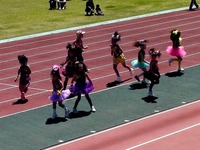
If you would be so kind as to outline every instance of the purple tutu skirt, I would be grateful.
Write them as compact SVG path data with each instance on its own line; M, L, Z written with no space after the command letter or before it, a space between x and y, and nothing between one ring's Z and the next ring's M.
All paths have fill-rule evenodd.
M149 67L149 64L145 62L141 61L143 62L138 62L138 60L133 60L131 63L132 66L136 68L145 68Z
M81 86L77 84L74 85L70 88L71 92L76 94L77 93L87 94L91 92L94 88L93 84L90 82L86 82L84 86Z
M168 46L166 50L166 52L170 55L178 57L182 57L186 55L186 53L183 46L181 46L177 48L173 48L172 46Z
M71 92L68 88L67 90L63 90L61 94L59 94L55 91L53 91L52 95L48 98L53 102L60 102L66 99L70 96Z

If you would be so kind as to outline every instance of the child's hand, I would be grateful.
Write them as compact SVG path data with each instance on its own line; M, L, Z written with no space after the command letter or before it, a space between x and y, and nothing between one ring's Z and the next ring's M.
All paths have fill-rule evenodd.
M18 77L16 77L14 81L15 83L17 81Z
M57 95L61 95L62 91L63 90L57 90Z

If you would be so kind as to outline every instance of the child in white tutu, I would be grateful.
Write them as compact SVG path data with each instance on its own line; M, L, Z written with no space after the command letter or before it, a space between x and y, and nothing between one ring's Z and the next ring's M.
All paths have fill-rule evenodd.
M53 90L52 94L49 98L52 102L53 110L52 119L55 119L57 116L56 108L57 102L59 106L64 109L65 113L65 117L68 117L69 109L66 107L65 106L62 102L64 99L68 98L71 93L69 90L62 90L63 87L62 84L60 72L60 67L58 65L54 65L52 68L51 75L51 80L53 88Z
M183 46L180 45L182 44L180 44L182 40L181 36L181 32L179 30L175 29L171 31L170 34L170 38L173 43L173 45L172 46L168 46L166 50L167 53L172 56L176 56L176 58L170 58L168 61L170 66L173 61L177 61L178 63L178 72L185 70L181 67L181 64L183 59L182 57L186 55L186 53Z
M140 81L140 76L143 76L143 81L141 82L146 84L145 78L144 76L144 72L145 72L148 70L145 68L149 67L149 61L148 63L145 59L145 52L147 40L139 40L141 41L136 41L134 44L135 47L139 47L140 49L138 53L138 58L137 60L133 60L131 63L132 66L136 68L140 68L143 72L135 76L135 78L139 83Z

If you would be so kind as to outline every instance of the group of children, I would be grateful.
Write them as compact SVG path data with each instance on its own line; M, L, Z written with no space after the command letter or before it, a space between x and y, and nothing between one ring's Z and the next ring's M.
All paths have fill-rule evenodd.
M82 39L85 32L80 30L76 32L76 40L72 43L68 43L66 47L68 51L66 59L61 65L53 65L50 75L53 89L52 95L48 98L52 101L53 111L52 117L53 119L57 117L56 107L57 103L60 107L64 109L65 113L65 117L68 117L70 110L62 102L69 97L71 93L78 95L74 105L72 113L77 113L77 106L81 99L81 94L85 94L86 99L87 99L91 109L91 112L95 112L96 110L89 95L89 94L94 88L92 81L88 75L89 70L85 64L82 54L87 47L83 43ZM159 84L160 75L159 70L157 57L158 59L161 55L161 52L152 48L150 49L148 54L151 56L151 61L149 62L145 60L145 51L148 40L135 41L134 46L140 48L137 59L132 61L131 65L136 68L140 68L143 72L135 76L135 79L140 82L140 76L143 76L142 84L146 83L145 79L149 80L149 87L148 96L154 96L152 89L155 84ZM116 30L111 38L111 54L113 57L113 69L116 74L118 83L122 81L117 67L120 62L124 68L129 70L131 78L133 75L133 69L126 64L126 59L121 48L118 43L121 39L120 35ZM173 44L167 47L166 52L171 56L175 56L175 58L171 58L168 60L170 66L172 62L177 61L178 63L178 72L184 71L181 65L183 58L186 54L184 47L180 44L182 39L180 30L175 29L170 32L170 38ZM30 79L31 69L27 64L29 59L24 55L19 55L18 58L20 65L17 76L15 80L15 83L20 75L19 85L19 89L21 93L21 101L26 100L25 95L28 90L30 83ZM69 78L71 78L71 84L67 90L67 86ZM66 77L62 84L62 75Z
M148 41L146 40L139 40L134 43L134 46L140 48L137 59L132 61L131 64L133 67L141 69L142 71L139 75L135 75L135 79L139 82L143 83L142 84L149 84L149 86L148 96L154 96L152 89L155 84L159 84L160 75L159 70L157 57L158 59L161 55L161 52L152 48L149 50L149 54L151 58L151 61L149 62L145 60L145 55L146 45ZM181 37L181 33L179 30L175 29L170 32L170 38L173 44L172 45L167 47L166 52L171 56L175 56L175 57L168 60L170 66L173 61L177 61L178 63L178 68L177 72L179 73L183 71L184 70L181 66L181 61L182 63L183 58L186 54L184 47L180 44L182 39ZM121 37L119 33L115 32L112 36L111 41L111 54L113 57L113 68L115 72L117 77L116 81L121 82L122 80L119 74L117 67L118 64L121 63L123 67L127 68L129 71L131 77L133 74L133 69L126 65L126 59L123 53L123 51L117 42L120 41ZM140 77L143 76L143 78L142 82L141 82ZM149 83L145 80L145 79L149 80Z

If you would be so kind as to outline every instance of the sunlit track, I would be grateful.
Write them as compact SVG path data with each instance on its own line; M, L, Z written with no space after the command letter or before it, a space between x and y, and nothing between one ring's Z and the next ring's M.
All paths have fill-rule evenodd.
M31 55L29 55L29 58L38 56L40 55L44 55L52 53L52 52L55 53L55 52L58 53L62 51L63 51L63 49L60 49L56 50L48 52L42 53ZM167 37L168 35L169 34L165 34L163 35L155 36L147 38L150 40L155 39L153 40L158 39L162 37ZM111 55L109 54L101 56L98 57L98 56L94 58L90 58L85 60L87 62L91 60L99 59L103 57L108 57ZM170 45L171 41L165 41L167 42L163 42L152 45L148 45L148 47L153 47L158 45L160 46L164 44L169 43ZM89 51L84 52L84 54L85 54L98 51L98 50L102 50L107 48L108 50L108 47L101 47L101 48L93 50L88 52ZM200 33L189 37L184 37L184 40L189 40L191 41L190 37L191 38L195 38L194 39L200 36ZM32 63L30 63L30 65L46 62L47 62L51 61L48 59L46 60L39 61ZM126 49L125 51L126 53L131 52L133 52L137 50L136 48L131 48L133 49ZM200 27L199 28L195 28L182 31L185 32L197 31L197 29L200 29ZM16 61L16 58L14 59L2 61L0 61L0 63L6 63L12 61ZM11 69L14 69L18 67L16 66L8 68L4 69L1 69L0 72L3 71ZM65 56L59 56L61 57L51 58L53 59L50 59L55 61L55 60L63 58L64 60ZM122 46L130 44L130 45L134 42L125 42L119 45L121 45ZM142 35L143 34L146 34L144 33L143 32L141 35L140 33L141 37ZM152 33L154 32L152 31L151 31ZM157 31L156 29L155 31ZM138 35L139 37L139 33ZM134 36L136 36L135 34Z
M134 40L139 39L143 37L147 38L150 42L147 46L148 48L153 47L160 48L163 54L162 58L159 63L165 65L169 56L165 52L166 47L172 43L169 39L169 32L173 26L180 29L183 34L184 43L183 45L186 50L200 45L196 42L199 37L200 33L198 33L199 29L198 25L200 21L198 22L199 16L193 15L196 12L188 14L188 12L179 12L174 15L168 14L163 14L162 17L153 16L145 18L139 18L138 21L131 20L118 23L117 27L111 24L103 25L103 28L85 28L86 34L84 38L84 43L90 47L84 52L85 62L90 67L92 80L96 83L101 82L102 79L108 79L115 77L114 71L112 69L112 59L109 52L110 36L116 29L120 31L123 40L120 44L124 50L125 55L127 58L127 64L129 64L131 60L136 59L138 50L132 46ZM15 75L18 68L19 68L16 56L19 54L26 54L30 59L29 65L33 68L32 72L33 80L31 82L30 90L35 90L35 93L26 94L27 96L38 95L49 92L50 88L38 88L42 85L50 85L49 78L49 71L52 63L64 61L66 55L65 44L75 39L75 31L70 31L66 33L59 33L59 37L55 35L43 36L47 39L40 37L23 41L19 41L13 42L13 46L9 43L1 44L0 53L0 59L1 57L0 65L2 65L0 72L3 75L0 79L2 85L4 85L8 82L7 86L0 90L0 92L11 90L18 91L18 85L12 80L16 77ZM186 59L195 55L199 55L199 52L196 48L189 52L185 57ZM15 100L16 100L15 95L13 98L2 101L1 104ZM109 70L103 74L95 73L101 71L101 69ZM125 70L120 70L120 74L124 75L129 72ZM7 71L10 76L3 76ZM102 32L102 35L97 35L96 32ZM193 36L190 35L190 32L194 32ZM195 26L192 28L188 28L188 26ZM99 61L98 65L94 64ZM167 17L169 21L165 21ZM139 69L135 69L136 73ZM2 58L7 57L7 60ZM179 18L175 20L172 18ZM160 40L162 42L155 42Z
M46 41L54 40L63 39L63 38L66 39L67 37L74 38L74 33L70 33L72 34L68 34L63 36L56 37L58 36L52 38L52 37L46 39L42 39L39 41L33 41L25 43L23 42L20 44L16 44L8 46L3 47L5 46L0 47L0 50L5 48L9 48L13 47L20 46L28 44L34 44ZM141 23L145 24L151 21L155 21L157 22L158 20L165 19L170 19L168 20L175 18L179 18L179 17L187 15L188 17L188 12L183 13L177 14L176 14L172 16L172 15L161 17L157 17L153 19L145 18L145 20L140 21L141 18L137 19L140 20L136 22L129 23L129 25L133 25ZM87 32L90 33L94 33L98 31L102 31L106 29L111 29L114 27L105 27L102 29L92 29L94 30ZM194 19L199 16L193 16L194 13L190 13L193 19ZM123 24L117 27L122 27L127 26L127 24ZM167 15L169 14L164 14ZM50 34L49 36L51 36ZM178 19L177 20L178 22Z

